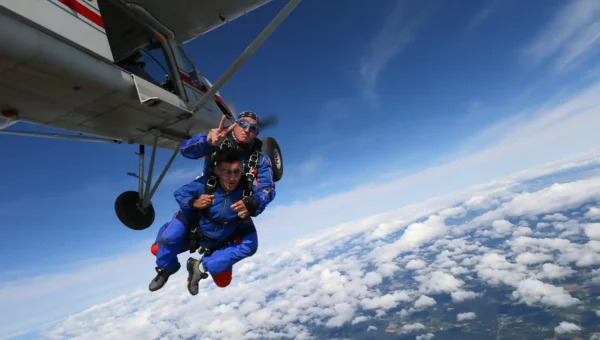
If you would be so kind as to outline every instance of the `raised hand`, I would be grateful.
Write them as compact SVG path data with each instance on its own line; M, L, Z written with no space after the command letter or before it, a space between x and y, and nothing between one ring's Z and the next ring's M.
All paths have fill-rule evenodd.
M217 146L221 144L225 138L227 134L228 134L233 130L237 123L232 124L231 126L226 129L224 127L226 120L226 116L223 115L218 128L212 129L209 132L207 136L207 142L213 146Z

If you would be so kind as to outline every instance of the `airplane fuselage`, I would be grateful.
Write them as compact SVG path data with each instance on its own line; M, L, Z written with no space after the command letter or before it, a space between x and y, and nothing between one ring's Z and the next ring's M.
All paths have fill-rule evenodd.
M147 129L160 128L171 132L176 140L205 131L217 125L226 108L218 94L197 112L190 112L212 85L198 70L172 33L138 4L127 6L120 2L108 0L46 0L42 1L0 0L0 63L0 111L18 113L17 120L116 139L131 143L150 145L152 140ZM159 147L173 146L173 141L163 140Z

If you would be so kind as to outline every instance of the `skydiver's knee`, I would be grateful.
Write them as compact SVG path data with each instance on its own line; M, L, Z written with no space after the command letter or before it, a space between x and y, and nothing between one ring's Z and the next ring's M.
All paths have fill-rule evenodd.
M227 287L231 282L232 280L232 272L230 269L229 271L218 273L213 275L213 280L216 285L221 288Z
M256 237L257 236L255 236L248 239L243 240L241 244L240 245L240 251L247 257L254 255L257 252L258 248L258 241Z

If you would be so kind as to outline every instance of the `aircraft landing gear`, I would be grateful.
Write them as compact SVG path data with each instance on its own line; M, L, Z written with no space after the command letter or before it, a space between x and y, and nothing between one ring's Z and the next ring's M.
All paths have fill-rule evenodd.
M273 174L273 181L278 182L283 176L283 160L281 151L279 146L277 142L274 138L270 137L265 137L261 140L262 142L262 150L267 154L270 159L272 164Z
M115 205L115 210L118 217L123 224L129 228L135 230L143 230L151 226L155 218L155 211L151 203L150 203L146 209L142 209L140 203L142 199L137 191L125 191L116 198Z
M158 140L159 135L155 134L153 148L149 168L148 177L144 181L144 169L145 163L144 159L145 153L145 149L144 145L140 145L138 154L140 158L139 165L139 174L131 173L127 174L138 179L138 191L126 191L117 197L115 204L115 211L118 218L124 225L133 230L144 230L151 226L155 218L155 210L150 200L179 152L178 148L174 150L173 154L154 185L152 187L152 180Z

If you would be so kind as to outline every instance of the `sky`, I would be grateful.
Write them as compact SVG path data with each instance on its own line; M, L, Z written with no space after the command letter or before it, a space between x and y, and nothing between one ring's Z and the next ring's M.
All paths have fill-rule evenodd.
M489 181L503 175L594 149L600 145L598 106L600 102L599 26L600 4L594 1L555 1L533 2L505 1L378 1L376 7L363 1L303 1L219 92L239 110L250 109L260 114L278 114L280 124L260 133L277 139L284 157L285 176L277 185L277 198L256 221L261 251L332 226ZM137 170L136 146L39 139L0 135L0 193L1 257L5 259L0 274L0 307L0 328L0 334L20 333L138 288L145 288L154 275L154 260L148 251L159 227L170 219L177 207L172 192L198 175L202 162L178 158L153 199L157 216L154 226L143 231L131 231L120 224L113 211L114 199L123 191L137 188L137 181L125 174ZM286 2L275 1L184 46L201 71L213 82L219 77ZM157 163L158 172L171 154L161 151Z

